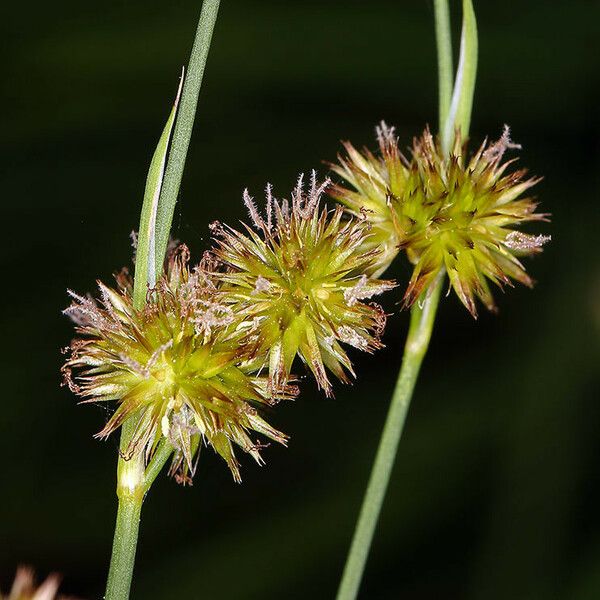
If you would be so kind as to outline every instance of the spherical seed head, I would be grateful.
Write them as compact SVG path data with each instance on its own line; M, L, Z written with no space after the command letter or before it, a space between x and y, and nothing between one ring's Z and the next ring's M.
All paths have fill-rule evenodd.
M330 396L332 387L326 372L326 367L344 382L348 381L348 373L353 374L351 362L341 344L345 344L370 352L382 346L380 339L385 323L385 314L379 306L364 301L394 286L392 282L368 278L363 274L380 255L377 249L364 250L364 244L370 234L368 223L357 220L342 220L343 212L340 206L331 212L320 206L320 198L329 181L318 184L314 171L309 188L305 193L302 176L292 194L291 200L276 201L267 187L266 219L261 216L247 192L243 195L256 231L247 226L245 234L217 223L212 226L216 239L216 256L227 267L221 275L226 296L235 303L239 334L253 341L258 361L268 364L271 385L277 388L288 380L294 358L298 355L309 367L321 388Z
M66 384L88 402L116 400L119 406L97 437L105 438L131 417L137 420L135 430L126 453L131 455L142 451L148 461L162 438L168 439L175 449L171 471L182 482L187 482L194 469L194 456L203 440L225 459L236 480L240 480L239 467L232 448L235 443L261 463L258 444L250 439L248 431L257 431L278 442L285 443L286 437L266 423L257 412L257 408L289 396L294 391L288 388L268 390L265 378L251 376L239 366L243 360L239 345L231 341L228 328L233 320L231 309L221 302L219 290L210 277L206 260L193 270L188 268L189 252L185 246L180 246L169 257L165 275L148 294L146 305L141 311L133 307L131 280L125 272L117 276L118 289L112 289L99 282L101 298L97 301L71 293L74 301L65 312L75 321L80 337L71 343L68 360L63 368Z
M535 212L537 205L533 198L520 196L540 179L526 178L525 168L504 174L513 161L501 162L506 150L521 147L512 143L506 126L500 139L491 145L485 141L474 155L467 160L467 149L457 134L450 156L444 155L439 144L426 128L422 136L413 140L412 155L409 160L399 151L394 129L383 123L376 129L381 155L376 157L367 150L359 152L349 143L344 144L348 155L331 168L354 188L337 185L330 187L330 195L345 205L355 215L366 214L375 232L368 242L372 245L379 244L385 249L374 273L384 272L400 250L404 250L415 267L404 297L405 306L410 306L432 283L440 271L445 270L457 295L472 315L476 317L475 298L479 298L489 310L496 310L488 284L488 279L501 287L513 279L529 286L533 284L517 256L538 253L550 237L519 232L513 228L524 222L546 220L547 215Z

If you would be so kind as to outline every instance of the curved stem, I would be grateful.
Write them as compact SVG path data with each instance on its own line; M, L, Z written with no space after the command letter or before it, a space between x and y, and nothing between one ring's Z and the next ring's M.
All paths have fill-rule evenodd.
M453 76L452 67L453 59L452 54L451 33L448 0L434 0L434 9L435 29L437 44L438 78L439 118L439 130L442 131L448 115L451 100Z
M401 367L354 535L336 600L354 600L358 592L368 554L387 488L398 445L421 364L428 347L434 322L444 275L442 270L421 306L417 303L411 310L411 319ZM475 84L477 61L477 29L472 0L463 0L463 19L459 63L451 98L449 94L452 61L450 27L447 0L435 0L435 19L438 54L440 108L439 108L441 144L445 155L449 152L457 126L464 137L468 136Z
M401 437L410 402L422 362L428 347L434 322L443 280L443 271L420 304L416 302L411 311L410 324L401 367L393 395L360 513L337 596L337 600L353 600L357 595L372 540L391 474L399 441Z

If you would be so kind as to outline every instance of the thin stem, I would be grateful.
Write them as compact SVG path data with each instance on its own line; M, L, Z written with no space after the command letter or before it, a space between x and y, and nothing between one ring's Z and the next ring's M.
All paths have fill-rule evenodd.
M439 117L439 130L442 131L447 119L451 100L453 80L453 69L452 65L453 61L452 52L451 33L448 0L434 0L434 9L435 29L437 45L438 77Z
M176 202L181 181L194 121L198 97L219 6L219 0L204 0L182 92L165 173L160 190L153 229L154 235L148 234L147 244L155 249L155 274L161 274ZM144 467L144 457L142 452L137 452L130 456L126 456L129 444L137 424L135 418L131 417L122 426L117 475L117 494L119 501L112 553L105 600L127 600L132 580L142 503L145 495L172 452L172 447L166 442L160 444L146 471ZM143 308L148 275L135 279L134 297L141 298L138 308ZM170 127L169 121L159 144L158 160L164 158L160 146L167 143ZM151 184L151 193L156 187L156 181ZM161 173L160 164L157 172Z
M117 486L118 508L110 567L105 598L107 600L128 600L134 566L141 511L144 495L144 458L140 452L130 457L126 454L137 423L134 418L130 418L123 424L120 445L120 453L117 470Z
M428 348L436 313L444 274L442 270L422 305L415 304L411 310L411 319L401 367L360 514L338 593L337 600L353 600L357 595L365 565L384 498L407 413L422 361ZM451 85L451 46L450 27L447 0L435 0L435 19L438 54L440 110L440 132L442 147L445 154L449 153L456 127L466 139L468 135L475 85L477 61L477 29L472 0L463 0L463 19L459 63L451 98L448 91Z
M156 247L157 273L162 272L162 263L166 250L174 212L181 182L194 122L198 97L210 46L214 27L219 9L220 0L204 0L186 75L179 108L172 139L168 162L160 193L160 199L156 219L157 238Z
M144 491L147 492L169 458L172 454L174 449L170 442L167 439L163 438L151 459L145 471L144 482Z
M358 592L368 554L387 488L399 441L401 437L409 405L423 359L427 350L435 319L443 278L442 271L421 305L415 304L411 310L411 319L401 367L368 485L338 593L337 600L354 600ZM450 93L452 74L452 56L450 26L447 0L435 0L435 22L439 75L439 124L442 147L445 154L449 152L457 126L464 137L468 136L475 84L477 61L477 29L472 0L463 0L463 18L459 64L452 93Z
M124 427L122 441L121 455L119 459L117 495L119 499L111 562L105 598L109 600L122 600L128 598L131 584L134 566L142 504L145 495L173 451L172 445L167 440L162 440L147 467L144 471L142 456L134 456L126 461L123 455L127 447L126 441L131 438L134 422L131 418Z
M357 595L369 551L393 467L399 441L401 437L407 413L422 361L428 348L443 281L443 274L441 274L421 304L416 303L411 310L410 326L405 346L402 364L393 395L360 513L337 596L337 600L354 600Z
M133 574L142 503L142 499L119 499L119 501L111 562L105 598L107 600L124 600L128 598Z

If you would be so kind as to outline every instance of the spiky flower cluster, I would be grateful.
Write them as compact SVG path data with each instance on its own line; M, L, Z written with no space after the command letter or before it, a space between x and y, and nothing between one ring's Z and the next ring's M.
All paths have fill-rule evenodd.
M180 246L169 255L163 276L147 294L146 305L139 311L134 305L131 277L125 272L118 274L116 290L98 282L101 297L97 301L71 292L73 302L65 312L75 321L79 338L71 343L63 370L65 383L86 402L118 401L116 411L96 437L105 438L130 419L135 419L135 429L125 455L143 454L147 463L164 438L175 448L171 471L181 482L189 481L195 465L194 457L204 441L225 459L236 480L241 479L233 448L235 443L261 463L260 444L250 439L249 432L256 432L285 445L286 436L266 423L256 410L297 395L290 369L297 354L309 367L321 388L332 394L326 367L344 382L354 370L342 344L369 351L379 348L386 315L379 306L364 301L393 286L391 282L368 279L365 274L380 257L377 249L364 250L371 228L364 220L342 220L343 208L329 212L320 206L320 198L329 181L318 185L315 175L306 194L300 180L290 200L276 201L269 190L264 221L246 191L244 197L258 232L247 227L245 234L217 223L212 226L217 243L197 267L190 269L188 248Z
M439 144L426 128L422 136L414 140L410 160L400 152L394 130L383 123L376 129L381 156L376 156L367 150L359 152L348 142L344 144L348 156L339 156L339 165L332 165L332 169L350 185L351 189L339 184L331 187L328 193L356 216L366 216L373 229L364 249L382 248L380 259L374 266L373 273L377 275L384 271L401 250L405 250L409 259L415 266L404 297L405 306L410 306L432 283L440 272L446 271L455 292L472 315L476 317L475 298L479 298L488 309L495 310L495 305L487 280L502 287L513 279L529 286L533 284L517 257L539 252L549 237L523 233L513 228L526 222L546 220L547 215L534 212L537 206L533 198L520 196L540 180L526 177L527 170L523 169L504 174L514 160L502 162L506 150L521 147L511 142L507 126L498 142L489 144L485 141L471 158L467 160L467 149L457 134L449 156L444 155Z
M118 289L112 289L99 282L100 302L71 293L74 301L65 312L77 323L77 332L84 338L73 341L69 349L70 355L63 369L66 381L72 390L89 402L119 401L118 408L96 437L105 438L130 418L136 418L137 424L126 454L143 453L148 461L163 438L167 438L176 450L171 470L182 481L186 481L188 472L193 472L193 459L203 440L225 459L236 480L241 479L232 444L238 445L260 463L259 445L249 437L248 431L256 431L279 443L285 443L287 437L263 421L256 408L293 395L292 388L268 386L265 378L252 375L243 366L246 356L231 338L232 310L224 303L206 261L191 271L188 265L189 255L186 246L180 246L169 257L164 277L148 293L147 303L141 311L133 307L131 278L124 272L117 276Z
M380 258L380 250L376 248L365 249L371 229L364 219L342 220L343 209L339 206L332 212L320 206L320 198L329 181L319 184L313 171L311 183L305 193L302 176L289 200L277 201L267 186L266 217L261 216L248 192L244 193L244 201L249 210L255 230L248 227L243 233L217 223L212 227L217 243L215 255L228 268L222 276L224 297L243 324L240 329L247 343L256 347L255 367L268 366L271 381L277 388L289 379L293 361L297 354L313 373L320 388L330 395L332 388L326 372L326 368L342 381L348 382L347 373L354 374L350 360L341 344L370 352L381 347L380 337L385 324L385 315L380 306L363 301L393 287L393 282L369 278L365 275Z

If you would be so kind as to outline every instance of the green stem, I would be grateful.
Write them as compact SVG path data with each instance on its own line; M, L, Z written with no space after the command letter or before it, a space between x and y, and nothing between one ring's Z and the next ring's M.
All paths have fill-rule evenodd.
M369 551L387 488L410 402L421 365L429 344L443 281L443 274L439 275L437 280L420 304L416 302L411 311L410 326L405 346L402 364L393 395L360 513L337 596L337 600L354 600L357 595Z
M142 503L145 495L174 449L164 439L157 449L146 470L144 468L144 457L142 451L130 456L125 456L136 426L136 417L130 417L122 426L117 475L118 510L105 600L128 600L135 559ZM145 241L155 248L155 274L162 273L164 257L166 252L173 215L192 131L200 88L219 6L219 0L204 0L182 92L165 173L157 206L153 238ZM135 279L134 297L141 299L138 308L142 308L145 298L148 273L143 277ZM168 137L169 122L167 123L166 141Z
M173 216L181 182L194 122L198 97L219 7L220 0L204 0L194 42L191 53L172 139L169 157L161 189L156 221L157 236L156 246L157 274L162 271L162 263L167 247Z
M147 492L169 458L172 454L174 449L170 442L167 439L163 438L160 443L148 465L146 468L144 478L144 491Z
M120 499L119 501L111 562L105 598L107 600L123 600L128 598L131 584L134 566L142 504L142 500L126 499Z
M439 130L442 131L447 119L450 106L452 92L453 78L451 33L448 0L434 0L434 9L435 29L437 45L438 77L439 117Z
M444 272L442 271L421 305L415 304L411 310L411 319L401 367L365 496L338 592L337 600L353 600L357 595L374 532L385 495L399 442L417 377L430 340L442 285ZM451 40L447 0L435 0L435 19L438 53L440 108L440 132L442 147L445 154L449 153L454 137L454 132L457 127L464 137L468 136L475 85L477 62L477 29L472 0L463 0L463 19L459 63L451 98L449 92L451 72Z
M141 511L145 495L173 451L172 445L167 440L162 440L154 454L147 468L144 468L144 460L142 452L129 457L125 454L135 429L136 423L135 418L130 418L123 426L121 438L117 475L118 508L110 567L105 598L107 600L126 600L129 596L134 566Z
M144 486L144 459L142 453L137 453L130 457L125 454L136 427L136 418L130 418L123 424L120 445L120 453L117 470L117 486L118 508L110 567L105 598L107 600L128 600L134 566L141 511L145 491Z

